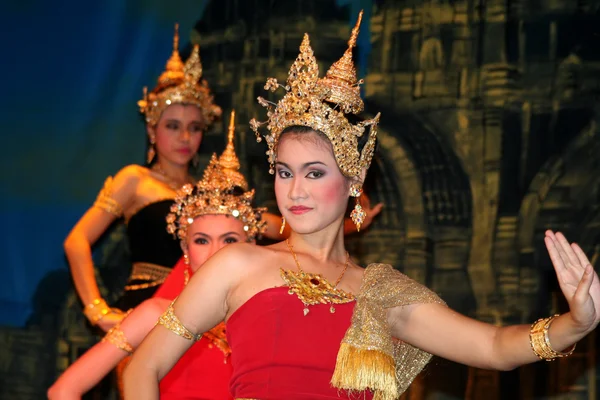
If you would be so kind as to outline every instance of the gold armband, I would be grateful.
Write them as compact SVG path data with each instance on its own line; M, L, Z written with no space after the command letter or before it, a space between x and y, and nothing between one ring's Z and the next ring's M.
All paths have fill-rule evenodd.
M102 338L101 342L106 342L112 344L118 348L130 354L132 354L134 350L132 345L128 342L124 332L120 329L121 323L119 323L109 330L106 335ZM134 310L132 308L125 314L124 319Z
M168 307L166 311L162 314L157 322L157 325L162 325L169 330L178 335L189 340L196 341L201 340L202 334L195 334L183 325L174 313L173 303L176 301L174 300Z
M101 341L109 343L126 352L132 354L134 349L128 341L124 333L120 328L120 324L110 329Z
M104 299L99 298L94 300L89 304L85 306L84 310L84 314L93 325L95 325L106 315L111 312L111 308L109 307Z
M570 349L565 352L559 352L554 350L551 345L548 334L549 328L554 319L560 315L557 314L550 317L537 320L536 322L532 324L529 337L531 347L534 353L542 360L550 361L556 358L560 358L569 356L575 351L576 344L573 344Z
M121 217L123 214L123 209L121 205L113 198L113 178L109 176L106 180L104 184L103 188L98 195L94 204L94 206L99 208L116 216L117 217Z

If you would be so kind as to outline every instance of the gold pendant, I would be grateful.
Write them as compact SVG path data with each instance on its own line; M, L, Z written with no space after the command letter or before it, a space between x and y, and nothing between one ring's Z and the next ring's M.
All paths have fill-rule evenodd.
M332 304L342 304L351 302L355 300L354 295L333 287L322 275L307 273L303 271L295 271L280 269L281 277L289 288L288 293L296 295L301 300L305 307L303 311L305 317L309 312L308 306L319 304L331 304L330 312L335 314L335 309Z

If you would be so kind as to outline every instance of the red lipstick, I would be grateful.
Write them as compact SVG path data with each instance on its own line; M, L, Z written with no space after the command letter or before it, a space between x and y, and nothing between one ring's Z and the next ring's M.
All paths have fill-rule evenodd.
M288 209L291 213L292 213L296 215L300 215L308 212L312 210L313 209L308 207L302 206L293 206Z

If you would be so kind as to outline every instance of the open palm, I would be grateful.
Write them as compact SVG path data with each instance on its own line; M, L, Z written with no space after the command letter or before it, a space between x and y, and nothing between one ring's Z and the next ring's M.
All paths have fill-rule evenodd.
M600 320L600 284L598 276L591 265L587 257L580 247L574 243L569 243L563 234L559 232L555 233L550 230L546 232L545 243L554 267L560 287L569 305L572 317L577 324L586 329L593 329Z

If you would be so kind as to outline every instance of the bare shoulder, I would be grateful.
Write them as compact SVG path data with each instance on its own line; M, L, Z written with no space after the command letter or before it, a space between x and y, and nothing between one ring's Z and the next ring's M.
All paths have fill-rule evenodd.
M109 176L104 182L103 193L113 199L125 210L125 214L127 214L127 210L135 203L136 192L140 181L148 174L148 169L138 165L128 165L117 172L113 177Z
M121 182L119 181L133 183L138 181L148 176L149 174L149 169L145 167L135 164L131 164L124 167L116 173L114 178L116 182Z
M254 263L259 262L273 253L274 252L265 246L260 246L250 243L237 243L226 246L220 250L210 258L211 263L214 261L230 269L242 268L246 268Z
M236 243L224 247L216 253L202 266L201 270L207 269L206 273L217 275L222 279L227 282L229 288L236 287L243 282L247 283L253 281L257 276L261 276L266 279L265 272L266 266L273 265L277 256L277 252L268 246L260 246L250 243Z
M124 167L115 174L114 177L109 176L104 183L105 188L108 188L113 194L117 194L121 193L121 196L117 195L117 197L127 197L136 191L135 189L141 180L148 176L148 169L139 165L133 165L133 164Z

